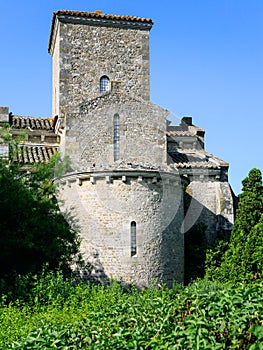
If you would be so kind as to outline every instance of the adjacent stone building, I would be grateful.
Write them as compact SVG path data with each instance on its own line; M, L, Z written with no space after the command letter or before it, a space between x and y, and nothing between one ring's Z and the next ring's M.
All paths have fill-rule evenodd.
M29 165L35 162L45 162L59 150L63 156L67 155L70 159L70 170L58 179L59 196L63 201L63 210L70 210L77 219L80 228L81 250L88 270L80 271L94 279L103 281L112 278L144 286L160 280L171 286L174 280L184 281L184 235L195 223L203 223L207 225L206 236L209 245L220 232L230 233L234 217L233 195L228 180L228 164L205 151L204 146L204 130L194 125L191 117L184 117L176 126L169 111L150 102L149 43L149 34L153 23L151 19L128 16L107 15L100 12L81 12L64 10L53 13L49 45L49 52L53 58L52 118L48 119L10 115L5 107L0 108L0 122L9 121L15 136L25 129L29 130L17 160Z

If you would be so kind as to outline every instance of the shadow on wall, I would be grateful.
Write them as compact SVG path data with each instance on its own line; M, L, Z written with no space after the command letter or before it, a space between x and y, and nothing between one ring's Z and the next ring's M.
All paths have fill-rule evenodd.
M82 281L85 282L90 282L96 284L110 285L110 279L106 274L103 266L99 258L99 253L94 251L92 255L89 259L85 259L85 261L82 257L78 262L73 268L74 274L74 279L76 284Z
M184 282L186 285L197 278L203 278L205 274L205 267L206 251L214 245L217 240L229 240L233 224L230 222L223 216L219 214L217 215L188 194L186 194L185 203L185 212L188 210L190 203L200 214L194 225L190 222L186 222L185 226L191 228L185 232L185 275ZM191 216L187 218L191 221Z
M206 224L206 231L205 233L207 245L209 246L213 245L214 241L218 238L218 233L222 234L229 235L232 229L233 225L226 217L221 214L216 214L197 200L187 193L185 193L184 207L185 213L185 220L184 225L185 233L189 231L194 225L201 224Z
M195 279L204 277L205 271L205 267L206 251L219 239L229 240L232 227L232 223L227 220L224 216L214 214L214 213L188 194L186 194L185 201L185 214L191 204L200 214L195 223L185 222L186 227L192 226L187 232L178 234L180 230L178 226L178 217L176 216L167 228L163 231L162 236L160 254L161 269L157 273L155 277L161 280L170 288L173 286L175 280L188 284ZM105 272L104 268L100 260L99 253L94 249L92 253L87 257L79 262L74 269L75 281L88 281L97 284L102 284L106 285L110 284L111 279ZM120 281L126 287L130 287L127 283ZM191 220L191 216L187 218Z

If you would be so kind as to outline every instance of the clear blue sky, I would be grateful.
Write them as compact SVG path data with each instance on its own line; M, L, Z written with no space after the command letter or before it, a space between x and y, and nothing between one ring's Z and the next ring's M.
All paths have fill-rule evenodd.
M155 23L151 33L151 101L168 109L178 116L191 115L195 124L206 130L206 150L230 163L229 181L237 195L241 189L241 181L254 166L263 170L262 151L263 125L263 0L165 0L161 1L145 0L37 0L11 1L1 1L0 41L1 45L0 66L1 85L0 90L0 106L9 106L12 114L51 117L51 58L47 51L51 20L53 11L64 9L87 11L101 10L105 13L150 17Z

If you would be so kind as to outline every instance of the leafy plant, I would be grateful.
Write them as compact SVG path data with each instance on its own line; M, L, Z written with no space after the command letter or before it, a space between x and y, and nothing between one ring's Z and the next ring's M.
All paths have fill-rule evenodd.
M263 266L262 262L263 244L263 189L261 172L257 169L253 169L249 172L248 177L243 180L243 191L239 197L239 202L236 219L229 243L223 241L219 242L215 249L208 252L206 262L206 277L210 279L217 279L223 281L228 281L237 282L244 281L251 282L254 280L262 279L263 275Z
M175 289L168 289L163 286L159 289L154 288L139 290L135 288L125 289L118 283L113 280L108 287L82 283L74 287L61 273L48 272L36 280L29 303L19 302L7 305L3 304L0 310L0 348L9 349L78 349L82 348L95 349L228 349L247 349L251 346L256 345L251 349L259 349L262 341L263 313L263 307L262 282L257 282L252 285L244 284L239 284L235 286L202 280L196 282L186 287L175 285Z

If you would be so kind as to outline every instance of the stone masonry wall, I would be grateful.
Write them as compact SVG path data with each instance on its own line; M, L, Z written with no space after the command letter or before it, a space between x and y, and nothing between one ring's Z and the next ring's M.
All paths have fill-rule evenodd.
M206 236L208 245L211 245L217 237L219 232L224 232L229 234L232 228L234 221L234 210L233 195L228 182L213 181L192 181L186 189L186 194L188 198L187 210L185 220L185 231L187 231L196 223L203 223L207 225Z
M60 77L60 73L59 69L60 65L60 56L59 58L60 52L60 40L56 40L55 42L53 55L52 64L52 117L60 115L60 86L59 81ZM57 37L61 36L60 35L60 31L58 26L58 30Z
M54 87L59 93L59 101L53 101L54 105L60 106L59 114L64 110L71 111L83 101L93 98L99 94L99 83L101 76L105 75L109 77L110 81L115 81L120 82L125 88L125 92L135 94L148 101L150 95L149 82L149 30L144 30L125 28L106 27L72 23L59 23L59 32L56 38L60 46L60 53L59 57L53 57L53 74L57 75L57 70L59 67L59 86ZM53 107L56 112L58 107Z
M126 101L123 95L109 93L99 100L95 100L94 106L84 106L81 113L72 114L68 114L66 118L66 131L65 140L66 146L65 153L70 156L72 164L72 169L79 171L83 171L91 168L102 169L112 166L116 167L121 163L146 167L164 168L166 160L166 118L167 111L148 102L137 101L129 98ZM120 156L118 161L114 163L114 115L119 114L119 144Z
M174 279L183 283L184 257L184 239L181 224L183 219L182 190L180 180L177 176L169 174L158 174L150 172L145 173L135 172L127 172L125 176L114 173L102 174L96 173L84 174L76 182L76 177L68 176L62 179L60 189L61 197L65 204L64 209L71 207L80 227L80 234L82 242L81 249L86 261L91 265L90 277L100 280L108 278L115 278L126 283L135 283L141 286L146 286L156 281L164 281L171 286ZM136 256L131 256L131 248L130 233L132 220L136 222L137 236L137 252Z

